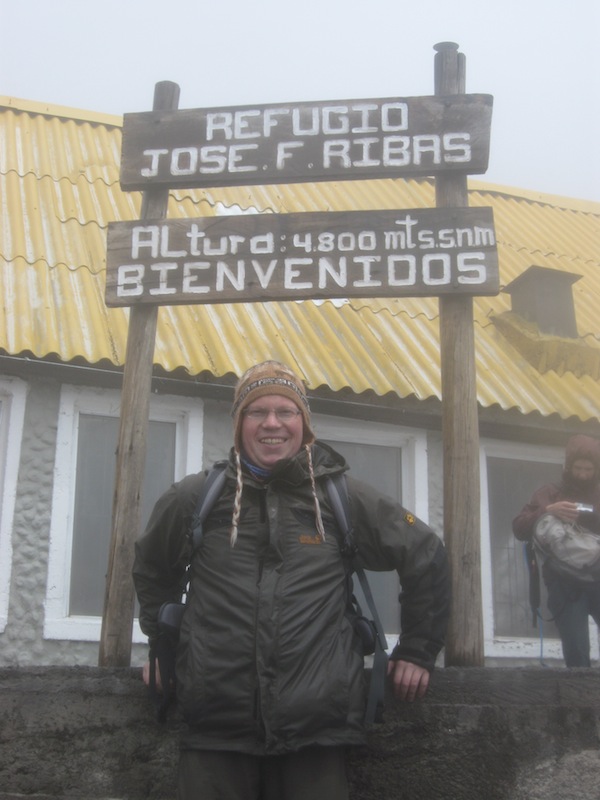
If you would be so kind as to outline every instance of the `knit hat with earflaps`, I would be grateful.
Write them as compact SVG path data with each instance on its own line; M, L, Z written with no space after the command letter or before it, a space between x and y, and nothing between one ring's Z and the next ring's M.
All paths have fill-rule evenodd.
M302 445L306 452L315 511L316 525L320 536L324 539L325 535L316 489L311 449L315 439L311 424L309 403L303 381L286 365L276 361L269 360L249 368L240 378L235 388L232 412L234 435L234 448L237 476L232 525L230 537L231 545L234 546L237 538L241 507L241 500L243 488L243 481L241 459L241 434L243 411L255 400L263 396L278 395L291 399L302 413L303 421L303 432Z
M242 413L247 406L258 398L270 395L280 395L292 400L303 414L303 434L302 445L311 444L316 440L311 425L309 404L303 381L287 366L279 362L270 360L251 367L242 376L236 385L232 412L234 432L234 446L237 452L241 452L241 433Z

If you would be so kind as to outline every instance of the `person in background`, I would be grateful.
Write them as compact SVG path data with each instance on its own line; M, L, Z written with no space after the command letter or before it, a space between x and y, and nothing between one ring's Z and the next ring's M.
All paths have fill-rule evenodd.
M289 367L272 360L251 367L236 385L233 408L233 439L225 486L204 524L202 543L191 559L190 584L177 653L177 704L188 725L181 741L178 787L178 800L322 800L348 800L345 748L364 743L365 688L362 650L347 616L346 571L333 511L324 488L325 477L347 471L346 460L327 445L315 441L304 383ZM425 695L436 658L444 643L449 607L449 572L442 539L399 504L348 475L347 481L358 560L368 570L397 570L401 584L401 635L388 664L389 679L397 697L410 702ZM157 502L145 532L136 544L134 578L140 605L140 624L151 640L158 636L157 616L161 603L180 599L190 553L188 529L205 472L177 482Z
M584 435L575 435L569 439L566 447L563 474L560 483L546 485L536 490L531 499L513 521L513 532L517 539L526 541L532 538L536 522L545 514L550 514L566 522L581 521L587 529L600 534L600 440ZM600 626L600 581L586 584L558 573L549 560L543 564L542 573L548 592L548 608L557 626L561 639L564 660L567 667L589 667L591 663L588 619L589 615ZM581 515L577 504L591 505L592 511Z

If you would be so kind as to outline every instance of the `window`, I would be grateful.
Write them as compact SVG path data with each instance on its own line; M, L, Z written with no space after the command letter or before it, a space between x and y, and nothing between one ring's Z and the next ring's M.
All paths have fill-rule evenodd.
M109 554L116 459L115 455L119 429L120 396L117 392L64 387L61 395L50 540L49 571L46 608L45 637L89 641L99 640L105 588L105 577ZM201 468L202 438L202 414L200 401L171 397L152 397L141 511L142 526L146 521L157 498L173 481ZM135 624L134 640L146 641Z
M517 540L512 533L512 520L528 501L535 490L546 483L561 480L564 449L539 446L482 441L482 512L482 573L485 643L485 656L539 657L540 653L540 632L543 632L543 652L548 657L563 658L557 631L543 602L541 611L543 619L534 627L529 602L529 578L523 550L523 543ZM597 636L590 636L593 646L597 652Z
M9 590L11 577L13 520L25 409L26 397L26 384L18 379L0 378L0 385L0 632L4 631L7 623Z
M404 431L394 426L359 421L339 420L313 415L319 430L319 438L329 444L347 459L353 476L377 488L383 493L396 499L426 522L428 514L427 468L426 459L426 434L413 431ZM399 582L396 572L368 572L369 582L390 646L395 645L399 631ZM357 581L355 581L355 592L364 611L368 615L367 606ZM417 476L423 476L422 480L417 483Z
M80 414L79 419L71 566L70 577L69 616L102 616L106 578L97 565L108 563L115 470L115 452L118 439L119 419L95 414ZM176 422L149 421L147 449L148 461L143 489L141 515L142 523L148 518L155 500L173 481L175 473ZM162 454L159 459L154 456L158 453Z

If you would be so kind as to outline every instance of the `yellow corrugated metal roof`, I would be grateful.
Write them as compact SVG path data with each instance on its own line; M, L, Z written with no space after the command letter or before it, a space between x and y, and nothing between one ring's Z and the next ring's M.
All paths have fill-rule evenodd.
M140 212L140 194L122 192L118 181L121 132L119 118L0 97L0 251L1 266L0 349L10 355L27 354L76 362L124 364L128 310L106 308L104 301L107 222L137 219ZM440 396L438 303L435 297L345 301L307 302L161 307L154 361L169 372L182 369L193 375L208 372L217 377L240 372L257 359L277 357L300 369L312 389L325 385L334 391L348 389L424 399ZM472 181L469 192L470 206L493 206L498 243L501 286L506 286L532 264L583 275L573 286L579 337L589 348L600 348L600 204L514 190ZM474 298L478 399L482 406L585 419L600 417L600 382L597 376L567 370L539 372L500 331L493 318L511 311L510 295L501 292L497 297ZM172 218L214 215L235 206L277 212L433 207L435 200L432 180L382 180L172 191L167 215Z

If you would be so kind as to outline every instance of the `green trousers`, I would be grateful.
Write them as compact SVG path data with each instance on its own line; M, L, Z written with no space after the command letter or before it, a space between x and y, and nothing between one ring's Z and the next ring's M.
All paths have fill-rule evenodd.
M177 800L348 800L348 787L344 749L336 747L312 747L300 751L279 756L258 757L234 752L183 750L180 755Z

